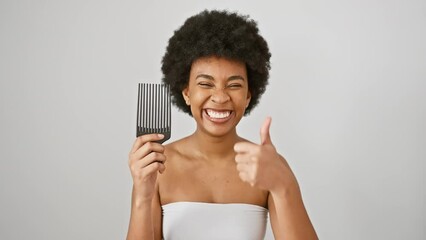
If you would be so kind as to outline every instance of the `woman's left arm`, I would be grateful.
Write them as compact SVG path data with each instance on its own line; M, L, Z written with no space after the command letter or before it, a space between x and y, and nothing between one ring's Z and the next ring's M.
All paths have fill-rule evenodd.
M284 157L278 154L270 139L269 130L272 119L268 117L265 121L261 129L261 144L257 144L246 142L237 143L234 147L236 154L237 169L239 173L240 178L254 187L269 191L268 200L268 207L270 215L271 224L275 239L298 240L314 240L318 238L304 205L300 189L295 176Z
M313 240L318 238L305 208L299 186L293 174L291 173L293 181L287 181L288 185L284 185L269 192L268 199L268 206L273 232L276 239L282 239ZM280 157L285 164L286 160L280 156ZM291 172L290 168L288 167L289 172Z

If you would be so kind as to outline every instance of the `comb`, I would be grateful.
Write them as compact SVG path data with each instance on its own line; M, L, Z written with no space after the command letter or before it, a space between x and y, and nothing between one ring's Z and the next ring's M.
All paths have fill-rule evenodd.
M170 85L160 84L139 83L138 88L137 117L137 125L136 136L138 137L142 135L155 133L164 135L164 138L156 142L162 143L169 139L171 135L171 108Z

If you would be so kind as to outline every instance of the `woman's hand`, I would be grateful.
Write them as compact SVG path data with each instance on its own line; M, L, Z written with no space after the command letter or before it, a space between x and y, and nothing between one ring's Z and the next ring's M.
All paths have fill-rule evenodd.
M240 177L243 181L248 183L252 186L269 191L280 191L284 190L288 187L297 185L296 179L286 161L282 156L278 154L270 138L269 130L272 118L268 117L263 124L260 132L261 142L260 144L256 144L248 142L240 142L235 144L234 149L236 153L235 160L237 164L237 168Z
M160 134L148 134L140 136L136 139L129 155L129 160L128 162L133 180L133 195L142 201L146 200L151 201L154 195L158 172L163 173L165 170L164 162L166 161L166 157L164 154L164 146L155 142L163 138L164 136Z

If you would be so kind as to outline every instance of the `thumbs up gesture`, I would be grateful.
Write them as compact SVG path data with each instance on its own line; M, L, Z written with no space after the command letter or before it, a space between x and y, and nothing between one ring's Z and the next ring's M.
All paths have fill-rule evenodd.
M274 191L283 190L283 187L288 184L294 183L295 178L291 170L286 161L282 156L278 154L271 140L269 131L272 119L268 116L263 124L260 131L260 144L257 144L249 142L239 142L234 145L234 150L236 154L235 160L237 164L237 168L241 180L250 184L251 186L259 188L263 190Z

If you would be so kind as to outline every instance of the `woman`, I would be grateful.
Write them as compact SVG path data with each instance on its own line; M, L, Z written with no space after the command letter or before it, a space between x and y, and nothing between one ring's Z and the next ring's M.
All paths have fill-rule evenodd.
M257 104L265 89L269 75L269 64L270 54L266 41L259 35L256 23L247 17L224 11L205 11L188 19L181 28L176 31L170 40L162 64L163 82L170 85L173 103L180 109L193 117L197 126L193 134L164 146L155 142L161 139L163 135L151 134L137 138L129 155L129 164L133 180L132 205L130 224L127 239L263 239L265 233L267 213L269 210L272 229L276 239L318 239L304 206L297 181L286 161L275 149L269 135L269 128L272 118L267 118L261 128L261 140L259 144L250 142L240 137L235 128L243 116L248 114Z

